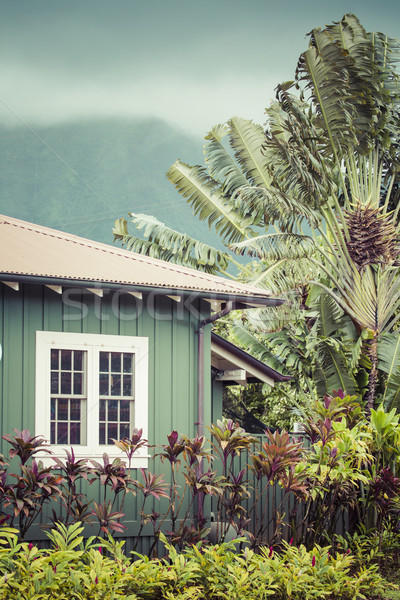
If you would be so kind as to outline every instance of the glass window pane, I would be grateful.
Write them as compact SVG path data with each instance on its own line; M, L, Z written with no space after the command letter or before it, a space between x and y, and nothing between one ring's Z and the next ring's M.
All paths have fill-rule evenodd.
M99 394L102 396L108 396L109 394L109 375L107 374L100 374L99 377Z
M69 372L62 372L61 375L61 394L71 394L71 373Z
M72 351L68 350L62 350L61 353L61 369L64 370L72 370Z
M121 353L117 353L113 352L112 354L111 352L111 371L115 373L120 373L121 371Z
M81 416L81 404L80 400L70 400L70 420L80 420Z
M108 372L109 370L109 353L107 352L100 352L99 367L100 365L100 372Z
M59 351L55 349L51 349L51 369L54 370L58 370L59 368Z
M112 382L111 389L111 396L120 396L121 394L121 378L117 376L113 375L111 378L111 384Z
M117 422L118 420L118 401L114 400L110 400L112 401L108 401L108 421L112 421Z
M58 399L58 411L57 420L60 421L67 421L68 419L68 406L69 400L67 399Z
M132 359L133 355L132 354L124 353L123 356L123 372L126 373L132 373Z
M130 375L124 375L123 378L123 396L132 396L132 376Z
M51 418L53 421L56 417L56 399L52 398L51 401Z
M74 351L74 370L77 371L83 371L83 356L84 352L82 351Z
M55 422L51 422L50 440L51 445L56 443L55 434L55 429L56 425Z
M59 387L58 389L59 381L59 373L57 372L51 372L51 394L58 394L59 392Z
M119 438L121 439L125 438L129 438L129 424L127 423L120 425L120 434Z
M77 395L82 395L83 393L83 374L81 373L74 373L74 386L73 393Z
M113 443L112 439L118 439L118 424L116 423L109 423L108 426L108 437L107 444L112 445Z
M80 396L84 395L83 394L83 373L74 373L74 394L78 394Z
M70 428L70 439L69 443L72 444L80 444L80 423L71 423Z
M57 430L57 444L68 444L68 425L67 421L62 423L58 423Z
M129 422L130 418L130 402L125 400L121 400L120 403L120 422Z
M106 419L106 401L104 400L100 400L99 405L99 421L105 421Z
M105 444L105 429L106 427L105 423L100 423L99 428L99 443L101 444Z

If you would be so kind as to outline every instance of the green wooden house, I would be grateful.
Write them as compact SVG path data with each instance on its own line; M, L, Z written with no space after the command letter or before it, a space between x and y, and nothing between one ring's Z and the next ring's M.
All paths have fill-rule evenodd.
M225 382L263 381L273 385L283 377L233 346L211 336L211 321L228 310L282 303L265 291L232 281L12 218L0 216L0 340L2 356L0 366L0 407L1 433L12 433L13 428L29 430L46 438L57 456L64 457L64 449L73 446L76 456L94 459L101 457L106 450L112 458L120 454L110 440L128 436L133 427L140 427L151 444L160 444L173 429L190 436L204 432L204 425L221 416L221 389ZM148 467L149 457L146 449L134 457L133 467ZM3 440L0 452L8 454L8 446Z

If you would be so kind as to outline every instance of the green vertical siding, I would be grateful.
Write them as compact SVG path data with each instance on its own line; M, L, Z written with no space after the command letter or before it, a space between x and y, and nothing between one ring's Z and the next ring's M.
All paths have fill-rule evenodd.
M209 314L209 306L198 301L196 313L191 313L180 304L166 297L158 296L147 311L147 304L127 294L121 294L115 297L110 291L100 298L87 291L74 291L65 303L60 294L40 285L21 285L18 292L0 283L0 342L3 348L3 356L0 366L1 418L1 434L12 433L13 428L34 430L35 418L35 353L36 331L51 331L142 336L149 338L149 442L156 445L166 442L166 435L175 429L181 434L195 436L197 415L197 331L199 320ZM211 422L210 337L207 327L205 339L205 424ZM138 499L130 494L124 507L128 529L124 535L133 536L138 528ZM81 491L90 495L96 502L102 501L101 490L82 481ZM157 459L149 462L149 471L168 474L168 468ZM35 524L29 535L34 539L44 538L39 525ZM8 454L9 445L1 439L0 453ZM52 506L47 509L42 521L50 520ZM155 454L160 450L154 447L151 452ZM145 510L151 511L150 500ZM140 471L134 477L141 479ZM90 535L98 532L90 529Z
M0 339L3 349L3 357L0 370L1 400L1 433L10 433L13 428L34 430L35 378L35 345L36 331L40 330L145 336L149 338L149 439L151 443L162 443L173 428L192 437L195 433L195 422L197 418L197 331L199 316L191 314L178 303L166 297L160 296L156 297L149 313L141 301L127 294L120 294L116 299L110 291L100 298L86 291L74 291L65 303L60 294L40 285L20 285L20 291L15 291L0 283L1 318L0 323ZM210 350L209 334L205 335L205 387L206 423L211 422L211 397L209 356ZM207 314L207 307L198 305L202 318ZM2 442L2 452L7 452L7 445ZM118 319L118 309L125 316Z
M222 418L223 406L223 382L214 380L213 378L212 383L212 421L214 424L218 420Z

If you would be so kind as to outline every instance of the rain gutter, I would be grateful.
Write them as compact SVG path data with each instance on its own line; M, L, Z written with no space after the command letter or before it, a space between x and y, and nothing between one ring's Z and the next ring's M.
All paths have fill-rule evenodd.
M197 418L197 433L199 437L204 436L204 328L209 324L229 314L233 310L234 306L233 302L228 301L224 309L199 322L198 337L198 395Z

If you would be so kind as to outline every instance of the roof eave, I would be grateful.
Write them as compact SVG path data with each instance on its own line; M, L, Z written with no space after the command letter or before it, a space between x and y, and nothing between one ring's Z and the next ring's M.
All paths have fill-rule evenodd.
M237 346L219 336L212 331L211 336L212 342L242 359L247 361L249 365L252 365L256 368L264 371L266 375L267 375L276 382L284 382L292 380L292 376L283 375L252 356Z
M0 273L0 281L14 282L45 285L57 285L67 287L75 287L79 288L96 287L100 289L122 290L160 295L173 295L185 297L190 296L200 298L205 298L214 300L229 301L234 303L234 309L240 309L249 308L249 305L266 306L277 306L282 305L285 301L284 299L258 296L253 296L245 294L232 294L220 292L213 292L205 290L199 290L159 286L145 286L137 284L129 284L118 282L111 282L103 281L60 278L49 276L41 276L12 273Z

